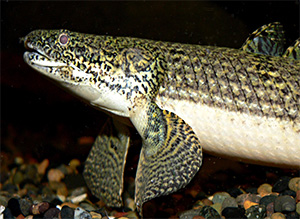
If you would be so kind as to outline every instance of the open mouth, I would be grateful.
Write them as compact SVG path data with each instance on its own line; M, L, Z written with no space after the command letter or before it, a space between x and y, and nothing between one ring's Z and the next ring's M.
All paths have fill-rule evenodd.
M44 54L40 52L32 51L33 52L26 51L23 56L25 61L31 66L49 67L53 67L58 68L66 66L66 64L55 61L48 57Z
M61 62L56 61L51 58L41 50L38 49L31 45L30 43L26 41L26 36L24 39L20 39L25 42L24 43L25 48L29 50L24 53L23 57L26 63L28 63L30 66L38 68L46 68L51 67L58 68L66 66L66 64Z

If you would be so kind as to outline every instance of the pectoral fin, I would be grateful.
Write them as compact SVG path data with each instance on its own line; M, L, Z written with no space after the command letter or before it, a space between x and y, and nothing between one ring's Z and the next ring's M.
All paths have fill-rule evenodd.
M86 161L84 173L84 177L88 186L93 194L94 195L105 202L108 206L117 207L121 207L122 205L123 177L124 170L129 143L129 131L127 127L121 123L114 122L113 125L110 118L103 127L92 148Z
M199 141L192 128L176 115L165 110L161 110L155 103L151 103L143 111L130 119L138 130L143 140L143 144L140 156L136 178L135 202L139 210L141 210L143 203L149 200L162 195L166 195L176 191L188 184L200 168L202 161L202 149Z

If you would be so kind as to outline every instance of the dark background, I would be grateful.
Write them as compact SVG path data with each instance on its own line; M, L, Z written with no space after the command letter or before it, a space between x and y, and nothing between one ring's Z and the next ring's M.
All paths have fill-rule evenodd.
M250 33L261 26L276 21L283 23L288 45L299 37L299 1L195 1L176 2L170 1L112 2L96 1L19 1L1 1L1 158L6 155L11 159L21 154L29 159L35 158L38 162L47 157L54 162L66 162L75 157L84 160L89 150L92 140L81 138L87 136L94 138L100 129L107 116L103 113L91 108L74 97L57 87L25 64L22 57L25 50L19 39L35 29L55 29L66 28L74 31L104 35L127 36L195 44L205 44L237 48L241 46ZM214 163L210 166L203 166L202 173L218 166ZM132 134L137 137L136 131ZM259 167L261 171L265 170Z
M168 41L197 44L205 44L237 48L241 46L250 33L262 25L277 21L282 23L286 32L287 44L291 44L299 35L299 1L230 1L194 1L176 2L164 1L152 2L144 1L140 2L96 1L19 1L1 1L1 141L2 150L33 153L39 160L44 157L44 151L49 156L49 152L57 152L50 148L54 145L60 150L69 152L65 156L71 154L77 154L78 150L73 150L73 146L77 144L81 136L95 136L101 126L101 121L105 119L106 115L87 106L75 98L54 85L25 64L22 57L25 50L19 39L35 29L55 29L66 28L74 31L106 35L128 36ZM79 151L79 157L86 156Z

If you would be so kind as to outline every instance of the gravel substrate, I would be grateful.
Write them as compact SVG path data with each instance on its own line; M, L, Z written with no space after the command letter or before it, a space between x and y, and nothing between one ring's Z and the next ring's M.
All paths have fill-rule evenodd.
M133 199L134 177L126 178L124 197L125 206L121 209L114 209L106 207L104 203L92 196L89 192L82 177L82 163L76 159L71 160L68 164L61 164L54 167L50 164L48 159L38 162L34 160L24 161L23 157L16 157L11 164L5 153L1 153L2 163L1 167L0 202L1 218L74 218L78 219L89 218L139 218L138 213L134 211L135 207ZM237 170L223 170L215 170L213 174L209 173L213 177L208 181L199 173L188 187L169 196L158 198L144 204L143 212L145 217L152 218L191 218L195 219L208 218L299 218L300 210L300 181L299 172L295 170L271 172L267 172L264 179L254 175L250 176L246 172L244 178L249 182L238 185L234 185L227 180L234 179L230 173ZM268 183L263 183L254 188L251 179L255 182L263 180L274 182ZM286 173L287 176L276 176L280 173ZM206 174L204 165L204 170L202 174ZM220 188L224 188L223 192Z

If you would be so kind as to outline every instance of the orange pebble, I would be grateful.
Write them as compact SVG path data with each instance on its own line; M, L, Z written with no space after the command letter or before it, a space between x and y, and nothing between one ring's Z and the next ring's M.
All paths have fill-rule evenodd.
M65 202L61 204L61 207L66 206L71 207L69 208L75 209L79 206L70 202Z
M49 161L48 159L44 159L39 165L38 163L38 169L37 167L38 174L43 175L45 174L46 170L49 165Z
M244 209L246 210L252 206L257 205L258 205L258 203L252 202L248 200L247 199L244 203Z
M18 219L24 219L25 218L24 215L20 214L15 218Z
M195 216L191 219L206 219L202 216Z

